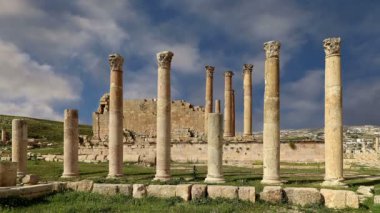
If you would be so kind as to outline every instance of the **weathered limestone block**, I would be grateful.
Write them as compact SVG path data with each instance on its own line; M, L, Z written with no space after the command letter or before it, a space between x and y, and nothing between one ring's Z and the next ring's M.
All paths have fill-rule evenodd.
M358 195L354 192L346 190L339 190L325 189L321 189L321 193L324 198L325 206L329 208L341 209L346 208L359 208L359 200Z
M23 184L34 185L38 183L40 178L39 177L39 176L32 174L27 174L29 175L25 175L21 180L21 181Z
M17 163L15 162L10 162L2 161L4 162L0 162L0 187L15 186L16 186L17 176Z
M374 186L359 186L356 192L359 194L364 195L366 197L371 197L375 194L373 194L374 190Z
M265 186L263 190L260 194L260 200L261 200L272 203L279 203L283 202L284 198L284 193L282 188L280 187L282 186Z
M53 192L62 192L66 190L67 186L67 182L54 182L52 183L53 185Z
M380 195L375 195L374 198L374 203L375 205L379 205L380 203Z
M323 200L321 195L317 188L299 188L287 187L289 188L284 188L285 193L285 197L288 203L290 204L304 206L314 205L318 205L322 203Z
M119 193L124 195L127 196L132 196L133 192L133 185L131 184L118 184L118 191Z
M151 185L147 186L147 194L148 196L165 198L174 197L176 196L176 185Z
M91 192L94 184L93 181L89 180L81 180L83 181L69 182L67 184L67 189L70 189L76 191Z
M207 189L208 194L209 198L215 199L216 198L221 197L219 198L224 198L233 199L238 198L238 187L234 186L223 186L213 185L209 185Z
M133 198L142 198L147 196L147 192L146 187L144 184L133 184Z
M127 155L124 155L123 158L123 162L134 163L138 163L140 160L140 155L136 154L131 155L131 154Z
M238 197L240 200L249 201L253 203L255 203L256 199L256 194L255 187L243 186L238 188Z
M176 190L175 194L177 197L181 197L184 201L187 201L191 200L191 192L192 184L181 184L176 186Z
M118 192L118 185L114 184L101 184L95 183L93 186L92 192L105 195L116 195Z
M25 186L18 188L20 197L30 199L40 197L46 195L47 195L53 192L53 184L41 184L37 185Z
M203 198L205 198L207 193L207 185L203 184L194 184L191 189L191 199L193 200Z
M14 188L2 187L4 188L0 188L0 198L14 197L19 196L20 192L18 189L19 188Z

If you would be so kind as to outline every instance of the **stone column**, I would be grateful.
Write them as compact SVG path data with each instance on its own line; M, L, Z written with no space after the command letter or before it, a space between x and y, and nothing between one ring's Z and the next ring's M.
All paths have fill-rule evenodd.
M156 174L154 180L165 181L169 180L171 177L170 171L171 141L171 93L170 74L171 64L172 58L174 54L169 51L165 51L157 53L158 71L157 110L157 127L156 156L157 160L156 165Z
M325 176L323 185L342 185L341 181L343 180L343 135L342 112L342 89L341 68L340 45L340 38L328 38L323 41L324 50L326 55L325 60L325 133Z
M265 84L264 103L263 148L263 179L261 182L264 184L281 184L280 177L280 112L279 69L279 61L280 41L270 41L265 43L264 44L264 49L266 53L265 68Z
M233 72L231 71L226 71L224 74L225 79L225 83L224 100L225 98L224 105L224 136L227 137L232 137L233 135L232 128L231 130L232 124L232 80Z
M6 130L3 128L1 134L1 139L3 144L6 144L7 139L6 135L7 136Z
M232 99L231 110L231 126L232 136L234 137L236 132L235 129L235 123L236 125L235 116L235 92L236 91L232 90L232 94L231 95Z
M108 145L109 149L108 157L109 161L109 169L108 178L115 178L123 176L123 71L122 67L123 65L124 59L121 55L117 54L109 54L110 74L110 95L109 118L109 141Z
M220 100L218 99L216 100L215 101L215 113L220 113L221 111L220 104Z
M379 154L379 137L377 137L376 136L374 145L375 147L374 148L377 154L378 152Z
M17 164L17 176L20 177L26 175L27 171L27 124L25 120L21 119L13 119L12 122L12 162L16 162Z
M207 135L207 131L208 121L207 123L208 113L212 113L213 103L213 79L214 67L212 66L207 65L205 66L206 70L206 83L205 102L205 116L204 131Z
M222 114L218 113L209 113L208 126L208 135L207 133L208 141L207 139L208 146L207 150L208 154L208 158L207 176L204 182L211 183L224 183L225 181L223 175L222 169L223 147L223 129L222 131L223 119Z
M78 150L79 140L78 117L78 111L74 109L66 109L64 112L64 170L61 178L68 178L75 177L79 176L78 161Z
M251 136L252 134L252 73L253 65L251 64L244 64L243 69L243 79L244 99L244 120L243 135L246 136Z

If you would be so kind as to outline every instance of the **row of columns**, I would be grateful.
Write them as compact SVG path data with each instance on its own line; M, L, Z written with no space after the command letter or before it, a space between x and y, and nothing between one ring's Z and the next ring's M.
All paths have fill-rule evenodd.
M340 58L340 38L328 38L323 41L326 55L325 105L325 155L326 167L324 184L338 184L343 178L342 105L342 92ZM264 122L263 131L263 184L280 184L280 106L279 75L280 69L279 65L280 41L269 41L264 44L264 48L266 57L265 62ZM169 51L164 51L157 54L158 70L157 119L157 141L156 145L157 159L155 180L165 181L171 178L170 165L171 103L170 80L170 70L173 53ZM112 178L122 176L122 161L123 157L122 142L122 69L123 59L119 54L112 54L109 58L111 69L110 104L109 135L109 172L108 177ZM222 124L222 114L220 114L220 100L215 101L215 113L211 113L212 109L212 76L214 71L214 67L206 66L208 82L206 88L206 101L207 115L205 119L208 136L208 173L206 181L223 182L222 169L222 147L223 143ZM232 87L232 80L233 72L227 70L225 77L224 136L233 136L234 125L231 123L234 119L234 93ZM250 117L252 113L251 108L252 89L251 80L252 65L244 65L244 88L245 106L244 131L245 135L252 134L252 125ZM68 174L76 169L71 165L72 171L64 171Z

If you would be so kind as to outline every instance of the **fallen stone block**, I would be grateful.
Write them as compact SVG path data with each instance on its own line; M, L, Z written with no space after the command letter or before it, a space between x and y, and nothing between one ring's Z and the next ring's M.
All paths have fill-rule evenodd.
M95 183L93 186L92 192L95 193L106 195L116 195L118 192L118 186L115 184L101 184Z
M32 174L27 174L29 175L24 175L26 176L22 177L21 181L23 184L32 185L36 185L39 181L39 176Z
M133 192L133 185L131 184L118 184L118 189L119 193L124 195L127 196L132 196Z
M321 193L324 199L325 205L326 207L331 208L337 209L352 208L359 208L359 199L358 195L354 192L346 190L339 190L325 189L321 189Z
M238 197L240 200L249 201L253 203L255 203L256 199L256 194L255 187L243 186L238 188Z
M284 188L285 196L286 201L290 204L295 205L305 206L318 205L322 204L323 198L322 200L322 196L318 190L319 189L313 188L299 188L287 187L289 188Z
M356 192L359 194L364 195L366 197L372 197L373 195L374 190L374 186L359 186Z
M207 187L208 197L213 199L218 198L224 198L233 199L238 198L238 187L234 186L224 186L214 185L210 185Z
M65 191L67 187L67 183L65 182L55 182L51 183L53 184L53 192L61 192Z
M191 199L193 200L198 199L205 198L207 194L207 185L205 184L194 184L191 188Z
M144 184L133 184L133 198L142 198L146 196L147 196L147 192L146 187Z
M176 190L175 194L177 197L181 197L184 201L188 201L191 200L191 190L192 184L181 184L176 186Z
M146 191L147 189L147 194L148 196L165 198L174 197L176 196L176 185L148 185Z
M281 187L282 186L265 186L263 190L260 194L260 200L261 200L272 203L282 203L284 199L284 193Z
M375 195L374 198L374 203L375 205L379 205L380 203L380 195Z
M18 188L20 197L30 199L39 197L47 195L53 192L53 184L41 184L37 185L23 186Z

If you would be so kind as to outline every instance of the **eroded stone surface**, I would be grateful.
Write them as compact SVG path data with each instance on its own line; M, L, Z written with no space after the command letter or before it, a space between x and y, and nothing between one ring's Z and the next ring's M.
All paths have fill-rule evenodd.
M286 199L289 204L304 206L317 205L321 204L323 200L321 195L319 191L315 188L299 188L287 187L289 188L284 188L285 196Z
M346 190L339 190L325 189L321 189L321 193L324 199L325 205L326 207L331 208L341 209L346 208L359 208L359 200L358 195L354 192Z
M256 194L255 187L244 186L240 186L238 190L238 198L241 200L249 201L253 203L255 203L256 199Z
M224 198L233 199L238 198L238 187L234 186L222 186L214 185L210 185L207 187L208 197L214 199L220 197L220 198Z
M279 186L265 186L263 190L260 194L260 200L261 200L272 203L279 203L283 202L284 198L284 193L281 187Z
M142 198L146 196L147 194L146 186L143 184L133 184L133 197L136 198Z
M151 185L147 186L147 195L149 196L165 198L174 197L176 196L176 185Z
M176 186L176 190L175 194L177 197L181 197L184 201L187 201L191 200L191 192L192 184L181 184Z
M118 184L118 189L119 193L127 196L132 196L133 192L133 185L131 184Z
M105 195L116 195L118 192L118 186L115 184L99 184L95 183L93 186L92 192Z
M194 184L191 189L191 194L192 200L198 199L205 198L207 193L207 185L203 184Z
M25 175L21 180L21 181L23 184L34 185L38 183L40 178L39 177L39 176L32 174L27 174L29 175Z

